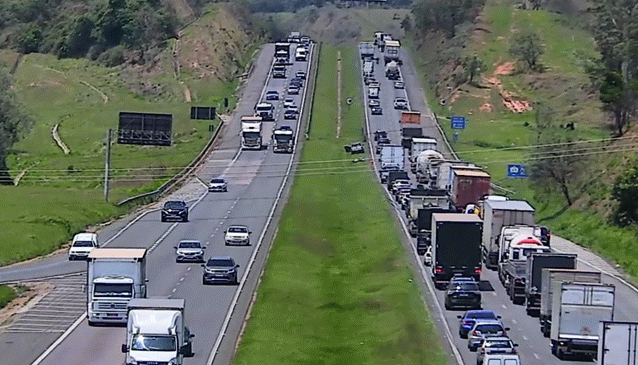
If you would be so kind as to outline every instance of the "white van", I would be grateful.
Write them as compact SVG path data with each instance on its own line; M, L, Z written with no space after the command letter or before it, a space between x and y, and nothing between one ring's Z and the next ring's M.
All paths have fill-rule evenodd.
M99 247L97 233L79 233L74 236L71 246L69 250L69 260L83 259L87 259L90 252L95 248Z
M368 98L373 99L378 99L379 97L379 89L377 88L368 88Z
M517 354L486 354L482 365L521 365L520 358Z
M297 61L306 61L307 59L307 53L306 49L302 47L298 47L296 50L296 54L295 59Z

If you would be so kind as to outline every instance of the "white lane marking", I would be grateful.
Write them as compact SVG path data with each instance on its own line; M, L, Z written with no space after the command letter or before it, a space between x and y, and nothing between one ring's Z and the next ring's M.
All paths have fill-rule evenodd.
M495 297L496 297L499 295L495 292L490 293Z
M514 319L511 320L513 324L517 324L517 321Z
M41 355L30 365L39 365L54 349L70 335L70 333L74 331L86 317L88 313L84 312L57 340Z
M533 353L533 356L537 359L539 359L539 355L537 353Z
M106 242L102 244L102 247L106 246L111 242L118 237L126 230L131 226L138 221L147 214L154 210L150 210L144 212L139 215L126 225L113 236L106 241Z
M175 293L177 289L178 288L174 288L173 290L172 288L172 293Z
M502 305L501 304L502 308L506 310L507 308L507 306L503 304Z
M522 337L524 341L528 341L528 337L524 335Z
M148 250L149 253L153 251L166 237L167 236L174 230L178 223L176 222L172 224L163 235L159 238L155 242Z
M193 268L190 266L188 268L187 266L187 271L189 271Z

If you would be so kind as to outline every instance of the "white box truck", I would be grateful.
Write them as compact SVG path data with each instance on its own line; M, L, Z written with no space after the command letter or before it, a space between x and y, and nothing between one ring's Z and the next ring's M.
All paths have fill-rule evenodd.
M638 365L638 323L634 322L619 322L603 321L599 323L599 341L597 365Z
M571 269L542 268L540 312L539 317L541 329L545 337L549 337L551 326L552 301L554 289L563 282L594 283L601 283L602 276L601 272L587 271L582 271Z
M89 253L87 275L87 305L88 309L87 318L90 325L98 323L127 323L127 305L132 298L146 298L146 250L142 248L96 248Z
M410 154L412 156L417 156L421 152L427 150L431 150L438 151L436 139L430 137L424 136L426 137L414 137L412 138Z
M557 285L553 294L551 329L550 336L552 353L562 360L566 355L581 354L595 358L598 349L599 331L599 321L612 321L613 317L615 297L615 287L609 284L579 283L563 282Z
M241 149L249 149L262 150L262 126L261 117L253 117L245 116L241 118Z
M132 299L128 306L128 315L126 343L122 345L122 350L126 355L125 361L126 365L141 364L159 364L182 365L184 357L193 356L192 345L193 334L191 334L185 322L185 299L148 298L148 299Z
M525 201L519 200L497 201L487 200L483 202L480 212L483 223L483 236L482 243L483 259L487 267L493 269L497 269L499 252L498 241L498 237L503 226L522 225L534 226L535 222L534 216L535 210Z

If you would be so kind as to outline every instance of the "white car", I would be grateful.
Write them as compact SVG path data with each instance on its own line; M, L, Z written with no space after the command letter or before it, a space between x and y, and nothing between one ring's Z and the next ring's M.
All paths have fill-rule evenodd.
M243 225L231 225L225 232L225 245L237 244L248 245L250 244L250 237L251 231L249 231L248 227Z
M81 259L85 260L93 249L99 247L97 233L79 233L74 236L71 246L69 250L69 260L74 260Z
M370 99L369 102L369 107L379 107L380 105L380 101L377 99Z
M176 262L192 261L193 262L205 262L204 257L204 248L200 241L194 240L181 240L178 245L174 247L176 251Z
M432 253L431 246L428 246L428 247L424 256L424 265L428 267L432 265Z
M485 356L483 364L486 365L521 365L520 359L519 355L515 354L490 354Z
M208 185L208 191L211 192L216 192L214 191L221 192L227 192L227 183L225 179L219 178L212 178Z
M287 98L283 101L283 105L285 108L289 108L295 106L295 103L293 98Z
M477 365L482 365L486 364L485 359L486 355L495 354L517 354L516 348L518 344L513 343L513 341L507 337L487 337L477 352L477 359L476 361Z
M403 82L401 81L398 81L394 82L394 88L397 89L404 89L405 86Z
M296 113L297 114L299 113L299 109L298 106L294 105L292 105L286 109Z
M408 103L406 98L401 97L397 97L394 101L394 108L404 110L408 108Z

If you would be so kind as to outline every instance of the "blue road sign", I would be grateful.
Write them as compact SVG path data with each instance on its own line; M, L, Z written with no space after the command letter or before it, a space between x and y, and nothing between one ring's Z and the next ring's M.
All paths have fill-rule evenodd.
M527 177L526 172L526 166L521 164L508 164L507 169L507 177L514 178L523 178Z
M465 117L453 116L451 119L451 128L454 129L465 129L466 127L467 121Z

